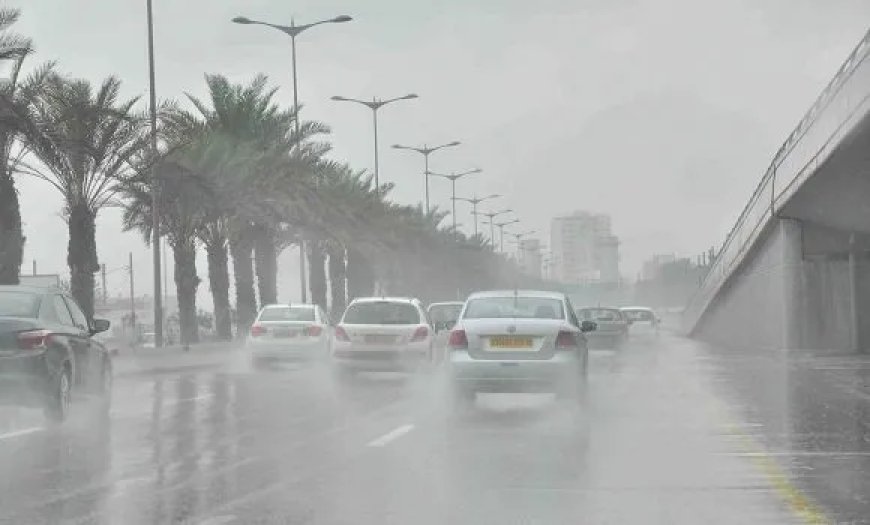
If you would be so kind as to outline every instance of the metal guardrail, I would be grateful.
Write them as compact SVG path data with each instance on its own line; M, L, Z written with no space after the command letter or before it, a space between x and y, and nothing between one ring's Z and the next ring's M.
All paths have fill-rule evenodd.
M718 292L742 262L747 251L751 248L768 223L808 177L820 166L857 122L870 112L870 60L870 31L868 31L775 154L772 161L726 239L710 270L686 308L683 317L683 328L688 332L692 331Z

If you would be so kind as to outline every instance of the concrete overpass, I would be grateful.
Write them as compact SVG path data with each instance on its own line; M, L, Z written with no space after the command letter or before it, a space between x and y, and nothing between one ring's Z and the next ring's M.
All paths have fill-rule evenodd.
M685 330L695 337L726 345L778 349L804 348L830 352L857 351L870 347L870 58L870 36L868 32L778 151L725 242L715 263L686 309L683 320Z

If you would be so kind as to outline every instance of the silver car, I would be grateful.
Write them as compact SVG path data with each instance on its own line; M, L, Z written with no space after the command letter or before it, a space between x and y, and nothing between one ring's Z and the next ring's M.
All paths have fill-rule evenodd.
M308 304L300 304L286 305L274 304L262 307L250 331L246 344L253 362L275 361L284 360L312 361L328 359L332 341L332 332L327 315L318 305Z
M448 374L457 406L472 404L477 392L554 392L562 397L581 398L587 374L588 352L584 333L596 329L593 322L580 323L567 296L561 293L540 291L509 291L476 292L468 298L458 321L448 339L449 365Z

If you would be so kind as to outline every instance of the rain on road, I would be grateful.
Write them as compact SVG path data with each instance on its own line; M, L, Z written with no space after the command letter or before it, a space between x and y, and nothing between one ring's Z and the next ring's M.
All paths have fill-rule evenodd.
M544 396L480 396L476 413L456 419L444 412L437 378L366 377L338 386L322 366L274 366L251 371L238 351L197 363L118 373L110 424L102 428L83 417L58 430L41 428L39 418L27 413L3 419L0 436L0 523L232 524L237 523L418 524L603 523L870 523L870 398L866 388L870 371L849 358L805 358L719 350L664 334L658 340L636 341L620 351L591 351L589 405L585 424L578 427Z

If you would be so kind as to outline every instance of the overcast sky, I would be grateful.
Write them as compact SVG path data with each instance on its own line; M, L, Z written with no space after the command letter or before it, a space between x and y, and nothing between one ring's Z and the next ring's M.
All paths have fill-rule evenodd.
M405 203L423 200L422 160L418 155L389 149L390 143L429 144L461 140L464 145L432 156L431 170L447 172L481 166L485 172L458 182L459 195L498 193L506 195L496 206L516 209L522 229L536 229L546 243L551 216L579 209L612 214L615 233L622 238L622 273L633 278L642 261L657 251L691 255L721 242L761 176L772 155L863 34L870 19L870 2L863 0L446 0L435 2L397 0L154 0L158 97L180 99L184 91L204 95L203 73L221 73L242 82L261 72L268 75L288 105L292 99L289 38L269 28L229 23L236 14L286 24L293 15L300 24L345 13L355 17L353 23L315 27L297 40L302 118L324 121L332 127L333 156L358 168L372 168L371 114L363 107L329 101L331 95L387 98L415 91L421 98L382 109L380 118L381 180L397 183L394 198ZM7 3L24 11L16 30L33 38L37 47L35 63L56 59L62 71L97 82L113 73L121 78L126 95L147 95L145 0L20 0ZM39 272L66 273L66 227L60 215L61 196L44 182L23 178L18 180L27 237L25 260L37 260ZM126 286L122 267L130 250L135 254L139 290L149 289L150 259L138 233L121 234L119 210L105 210L98 219L98 254L110 269L109 288L119 294ZM294 256L282 255L281 299L296 298ZM449 182L434 178L432 204L448 206ZM201 297L208 296L205 261L200 264ZM471 215L460 205L459 220L471 229Z

